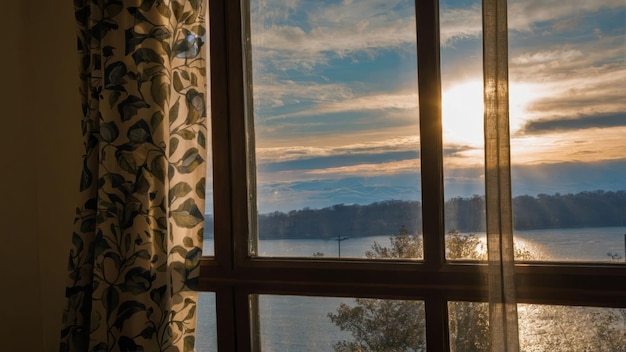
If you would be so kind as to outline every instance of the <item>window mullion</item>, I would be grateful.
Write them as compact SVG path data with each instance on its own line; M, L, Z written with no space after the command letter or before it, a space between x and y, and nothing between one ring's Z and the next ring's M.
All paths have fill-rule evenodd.
M248 168L246 144L246 105L244 62L243 32L241 5L239 1L217 0L209 0L211 33L211 105L213 129L214 166L215 236L215 258L218 266L204 272L213 274L213 284L217 284L216 293L216 308L218 348L221 351L251 351L252 345L250 305L248 292L231 282L215 280L219 277L235 278L243 262L248 256L248 234L249 230L248 203L249 189L247 173Z
M426 330L427 346L428 351L438 351L445 352L449 351L448 307L447 302L441 295L426 297L425 304Z
M442 133L440 56L439 27L439 9L437 0L415 1L417 33L418 81L420 132L420 144L423 240L424 246L424 259L426 267L435 272L439 271L445 261L444 217L443 156ZM447 301L439 296L428 296L425 301L426 344L429 351L449 351Z
M231 184L232 180L230 166L230 153L225 152L231 150L229 133L230 127L230 109L228 87L232 79L229 75L228 44L228 33L229 29L225 20L226 14L225 2L221 0L210 0L209 4L210 28L210 43L211 115L212 133L213 191L214 207L214 230L215 260L221 270L232 270L232 243L230 234L232 233L232 203Z
M216 319L217 337L218 351L235 351L237 344L236 333L235 304L233 290L230 288L221 288L216 290Z
M443 159L441 112L441 92L439 25L438 1L434 0L415 2L417 31L418 83L420 131L420 140L421 180L424 245L424 258L426 265L435 270L441 266L445 260L444 226L443 215L444 194L443 183Z
M225 1L226 5L227 35L228 73L229 79L227 89L229 108L228 114L230 143L229 148L231 183L230 191L231 195L232 226L233 266L235 270L249 257L248 249L250 229L254 228L252 224L256 216L256 209L250 209L251 204L256 202L249 202L249 197L254 196L255 189L250 187L248 174L250 165L248 151L254 147L249 145L248 132L250 127L246 118L250 105L246 87L250 78L246 71L248 67L245 49L247 45L244 38L249 38L249 33L245 34L247 26L242 15L242 4L238 1Z

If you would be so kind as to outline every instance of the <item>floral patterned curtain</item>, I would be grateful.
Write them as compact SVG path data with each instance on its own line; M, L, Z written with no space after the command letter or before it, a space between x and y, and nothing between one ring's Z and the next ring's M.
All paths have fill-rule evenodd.
M80 186L80 200L77 208L68 266L68 277L60 351L193 351L197 295L195 291L201 255L206 172L206 129L205 0L75 0L75 15L78 26L78 48L80 59L80 92L82 96L82 130L85 148Z

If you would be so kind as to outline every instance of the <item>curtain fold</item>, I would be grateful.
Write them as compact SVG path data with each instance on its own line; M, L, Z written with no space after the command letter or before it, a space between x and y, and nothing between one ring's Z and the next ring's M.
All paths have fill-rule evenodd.
M511 189L508 90L508 53L507 0L483 0L483 42L484 97L485 111L484 119L485 149L485 169L487 228L489 295L489 319L491 338L491 350L495 352L519 352L518 323L514 276L514 247L513 238Z
M68 277L60 346L60 351L190 351L194 349L197 293L196 287L202 250L206 169L206 127L205 0L170 1L142 0L75 0L83 118L81 123L84 142L83 168L80 181L80 199L77 207L68 265Z

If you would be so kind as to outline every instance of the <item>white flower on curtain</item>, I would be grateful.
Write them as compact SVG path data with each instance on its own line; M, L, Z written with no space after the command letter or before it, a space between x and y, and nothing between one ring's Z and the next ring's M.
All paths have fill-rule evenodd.
M206 172L206 72L203 46L206 40L205 17L205 0L169 1L75 0L74 4L77 23L83 119L82 123L85 151L80 186L80 202L76 210L75 226L68 265L68 279L60 347L61 351L190 351L194 349L197 293L195 292L201 255Z

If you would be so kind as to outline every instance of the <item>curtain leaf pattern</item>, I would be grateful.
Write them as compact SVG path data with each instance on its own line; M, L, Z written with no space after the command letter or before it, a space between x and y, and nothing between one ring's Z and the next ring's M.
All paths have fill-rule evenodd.
M196 288L201 254L205 187L206 123L205 0L74 0L77 25L83 120L84 152L80 186L80 200L77 208L68 264L68 279L60 347L61 351L192 351L194 347L195 317L197 297Z

